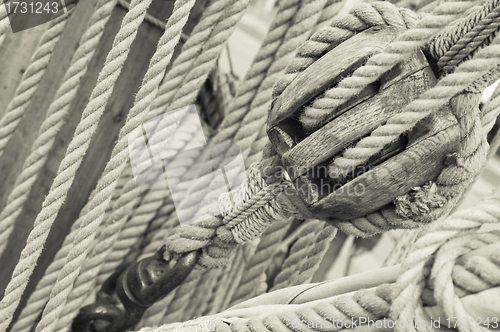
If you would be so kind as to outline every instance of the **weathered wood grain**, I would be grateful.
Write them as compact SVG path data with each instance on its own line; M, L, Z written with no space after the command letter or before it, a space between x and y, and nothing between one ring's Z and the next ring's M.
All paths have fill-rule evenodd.
M333 218L347 219L362 216L388 204L411 189L435 178L443 170L445 157L455 150L458 133L456 119L449 109L445 109L421 122L411 131L368 160L366 164L354 169L340 170L336 175L332 175L330 162L342 151L383 124L393 115L398 113L409 103L430 87L434 86L437 80L423 53L418 49L411 56L357 96L332 112L329 122L308 136L300 132L297 121L291 118L309 100L303 98L318 95L317 89L334 81L335 77L321 77L321 71L332 75L340 73L349 64L341 62L334 63L332 58L316 67L313 63L311 72L298 77L290 86L291 90L286 92L287 99L273 104L273 127L269 132L270 138L278 152L282 155L281 161L295 187L288 192L289 199L311 214L324 219ZM343 43L338 49L344 53L355 53L354 59L360 59L363 54L357 53L353 45L348 45L346 52ZM288 115L282 105L292 110ZM327 64L334 68L326 71Z
M99 125L69 193L68 198L57 218L49 235L48 241L23 297L20 307L24 304L27 298L51 261L88 198L109 158L120 129L124 124L127 113L133 105L134 97L137 92L163 31L146 22L141 25L135 41ZM41 204L48 191L89 98L107 54L111 48L114 37L119 29L126 10L117 6L106 28L98 50L93 58L88 71L84 77L76 99L72 104L66 124L58 135L56 142L30 196L25 208L16 223L13 236L9 241L6 253L0 260L0 289L4 289L8 281L36 217L41 209ZM0 195L4 202L25 158L28 154L49 105L67 67L97 0L86 0L79 3L56 49L48 69L20 127L8 148L8 155L17 154L15 160L10 158L0 161L1 170L8 174L0 176L0 187L5 188ZM173 1L154 0L148 12L158 18L165 19L169 17L173 7ZM206 0L199 0L192 11L184 32L189 34L203 12ZM179 54L182 43L177 47L174 57ZM22 51L19 45L18 53Z
M440 131L412 146L373 169L357 177L339 188L326 197L310 206L311 211L330 218L348 219L362 216L374 211L392 202L394 198L406 193L411 189L437 177L444 167L446 158L452 153L456 151L459 134L458 123Z
M395 28L377 29L371 28L360 33L344 42L326 54L316 61L303 72L297 76L274 102L267 121L268 128L271 128L288 118L292 117L308 102L312 100L326 89L335 85L343 78L365 63L370 57L379 52L392 41L397 37L399 31Z
M356 104L356 106L345 109L337 110L341 114L294 146L282 156L282 161L285 166L294 166L300 170L309 168L324 162L331 158L387 121L388 118L402 110L404 106L417 97L424 91L435 84L436 79L422 53L418 51L409 59L405 62L402 70L396 70L398 75L385 83L380 88L371 92L372 96L364 101ZM291 175L294 179L300 174Z

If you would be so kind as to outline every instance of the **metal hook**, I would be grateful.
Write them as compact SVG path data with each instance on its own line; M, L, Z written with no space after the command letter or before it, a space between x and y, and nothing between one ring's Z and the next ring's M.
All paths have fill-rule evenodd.
M97 295L96 303L82 308L73 322L72 327L72 332L123 332L137 324L147 308L168 294L182 283L194 268L200 255L199 250L183 254L171 269L169 262L163 259L163 255L166 249L164 245L156 254L140 261L133 265L123 267L108 278ZM114 292L123 305L125 312L116 307L112 302Z

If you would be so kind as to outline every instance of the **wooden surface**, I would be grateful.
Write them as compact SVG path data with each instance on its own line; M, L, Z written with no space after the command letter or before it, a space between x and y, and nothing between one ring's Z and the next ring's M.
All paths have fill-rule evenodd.
M120 130L130 109L154 51L163 31L144 22L140 28L130 53L89 148L70 191L68 197L55 222L49 235L48 241L31 279L20 306L24 303L55 254L94 187L109 157ZM94 86L126 11L120 7L116 7L106 28L98 50L95 55L84 78L77 97L71 107L66 124L59 134L48 160L35 184L25 208L15 224L13 235L0 262L0 287L2 293L9 279L44 199L48 191ZM97 0L85 0L78 4L58 45L41 84L5 153L9 157L0 159L0 185L3 190L0 195L0 203L2 208L34 140L48 108L67 68ZM28 65L28 59L35 47L41 33L46 27L40 26L29 30L8 36L0 55L4 63L9 63L8 68L3 66L0 71L4 87L0 93L2 111L12 96L21 76L16 72ZM164 20L170 15L174 1L154 0L148 13ZM183 32L189 34L202 13L206 0L199 0L194 9ZM178 54L181 46L179 44L174 56ZM6 84L7 80L13 84Z
M267 121L268 127L271 128L283 121L296 115L303 107L306 104L317 96L321 94L328 88L335 86L345 77L351 74L355 70L366 63L371 56L382 51L387 45L395 39L398 34L398 30L394 28L378 29L371 28L356 35L339 45L316 61L296 77L274 102ZM330 119L337 115L336 111L331 113Z
M389 117L399 112L410 102L429 87L435 85L436 79L425 58L421 52L415 52L404 64L402 71L396 68L392 71L396 77L384 80L366 88L362 95L347 101L348 107L340 107L332 112L329 118L334 118L302 140L282 155L282 160L285 166L295 166L298 170L306 169L324 162L331 158L369 133L387 121ZM298 134L294 130L287 133L292 136L294 141L298 141ZM304 81L303 85L308 84Z
M456 151L456 143L459 138L458 124L442 130L416 145L412 146L399 154L373 169L357 177L326 197L311 206L312 211L327 217L345 219L356 218L376 210L390 203L397 197L403 195L413 188L424 184L430 180L435 179L444 167L445 161L448 155Z

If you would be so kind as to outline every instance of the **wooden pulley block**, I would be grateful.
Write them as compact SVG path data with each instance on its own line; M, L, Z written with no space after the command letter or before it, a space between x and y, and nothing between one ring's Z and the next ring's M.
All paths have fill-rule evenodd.
M457 149L459 138L459 133L457 121L450 109L446 108L422 121L409 132L404 134L394 143L384 147L382 151L368 160L364 165L341 169L333 164L334 159L340 156L346 148L352 146L382 125L393 115L402 111L404 107L423 92L436 84L437 79L424 53L418 48L404 61L379 80L365 88L356 98L349 100L332 111L321 127L308 135L299 119L302 110L327 88L333 87L355 70L366 63L370 57L381 51L401 32L392 28L377 29L373 28L358 34L339 45L319 59L294 79L279 97L275 99L270 111L267 126L268 137L281 158L281 166L285 177L292 181L293 185L286 195L302 212L311 217L323 219L350 219L366 215L392 203L396 197L406 194L413 188L435 179L445 166L445 159Z

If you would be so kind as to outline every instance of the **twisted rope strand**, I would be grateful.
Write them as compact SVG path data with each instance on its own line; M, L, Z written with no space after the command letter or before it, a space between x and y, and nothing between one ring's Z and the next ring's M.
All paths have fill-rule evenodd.
M301 232L296 242L291 247L288 256L284 262L279 273L274 280L274 284L271 291L284 288L292 285L294 280L299 273L302 265L306 262L308 254L311 250L317 237L323 229L324 223L323 221L312 219L314 220L304 221L308 224Z
M181 83L208 40L212 31L222 14L227 2L221 1L211 1L205 10L200 20L193 30L190 37L183 46L180 54L175 60L173 64L172 69L168 72L161 85L149 111L147 117L151 119L162 114L164 109L158 106L159 101L168 102L166 98L165 94L172 93L181 88ZM153 217L157 214L158 208L162 206L170 194L169 190L162 190L160 191L148 191L145 198L141 204L141 209L133 212L137 217L134 221L141 221L145 224L149 223ZM194 134L187 129L197 130L193 127L187 127L181 132L177 134L174 146L168 146L173 151L180 151L192 138ZM99 279L102 280L106 279L106 274L113 270L121 256L111 259L103 265L103 270L99 274ZM158 130L155 128L151 130L158 136L169 135L170 127L166 126ZM160 248L148 246L145 255L148 256ZM160 122L155 127L162 125L163 121ZM165 219L160 217L161 220Z
M258 286L263 276L271 261L272 257L280 246L281 242L287 231L290 224L290 220L278 220L269 226L269 227L263 234L254 254L246 265L240 282L232 297L229 306L231 306L257 295L258 290Z
M351 76L344 79L335 87L327 90L322 96L314 101L311 106L306 107L300 118L306 131L312 131L317 128L331 111L357 95L367 86L380 78L384 74L407 57L408 53L419 47L423 47L430 37L434 35L463 14L463 10L466 5L472 8L473 2L451 2L442 4L433 13L420 20L415 27L404 32L382 52L371 57L365 65L355 70ZM366 159L359 157L360 161L351 160L349 164L347 159L354 159L361 151L365 152L366 147L375 145L372 141L376 139L380 142L381 138L375 136L386 128L383 126L374 131L372 135L362 140L353 148L345 150L343 158L339 157L334 161L334 165L338 167L360 165Z
M308 253L305 261L300 267L298 275L294 279L292 284L295 285L310 283L323 258L327 251L331 242L337 233L337 229L332 226L327 225L323 229L318 235L315 239L314 245Z
M475 57L472 62L468 61L466 66L457 67L462 69L442 78L436 86L423 93L419 98L406 106L403 111L395 115L388 120L386 124L378 128L367 137L358 142L355 147L345 150L343 156L335 159L334 165L341 167L351 167L359 165L365 162L369 157L378 152L387 144L393 141L403 133L411 129L418 121L435 112L448 103L451 98L463 90L475 80L478 80L481 75L485 75L491 67L492 60L498 60L492 48L491 54L484 53L479 57ZM385 60L392 61L390 58L399 58L400 54L394 55L392 51L399 44L404 48L404 42L389 45L391 54L387 53L379 54L369 60L369 64L373 58L373 63L380 63Z
M241 131L235 135L235 140L242 150L242 154L245 159L249 154L251 150L251 143L254 142L265 120L265 116L272 100L272 92L273 86L283 73L286 67L293 58L297 48L307 40L321 15L322 10L325 6L327 0L310 0L301 2L301 6L294 18L293 24L287 32L283 43L278 50L274 61L270 67L263 82L260 85L257 94L253 100L250 107L253 111L243 121L242 126L247 130Z
M52 56L53 51L56 46L73 10L51 21L48 29L42 36L37 49L31 59L30 64L23 75L20 84L16 90L15 95L7 107L6 113L0 121L0 158L3 154L7 145L10 140L31 100L38 87ZM1 242L0 253L3 252L5 242Z
M402 8L398 8L387 2L375 2L371 4L362 3L357 6L348 14L337 17L331 22L330 26L319 29L305 42L298 49L295 57L285 69L285 74L277 81L273 89L273 98L279 96L293 80L296 76L329 51L338 45L356 34L373 26L391 26L408 29L415 26L417 19L417 15L406 9Z
M194 103L199 90L216 62L227 40L232 33L236 24L240 19L248 5L248 1L242 1L226 0L224 8L220 20L210 32L208 41L203 46L204 51L200 53L199 57L195 58L192 65L193 69L186 75L181 84L182 89L179 89L172 99L169 95L164 95L157 98L154 112L165 109L168 111ZM183 285L179 288L174 297L171 301L174 308L169 317L177 317L172 319L178 319L182 313L182 308L187 307L189 296L193 289L186 290L182 287L188 287ZM144 315L144 320L150 320L154 317L163 316L167 303L161 302L161 308L159 303L152 306ZM167 222L170 225L179 223L175 216ZM167 105L162 103L173 100L171 104ZM199 282L194 279L190 283L192 288L192 283ZM152 247L150 244L147 249ZM166 87L165 83L162 88Z
M243 82L239 85L235 96L228 107L228 113L220 126L219 133L214 137L214 141L231 140L241 124L241 119L245 116L248 111L248 107L255 95L258 87L264 78L268 68L271 64L276 52L281 44L284 36L299 6L299 1L294 1L289 0L280 2L278 13L272 24L270 29L259 50ZM153 241L147 247L151 249L146 251L147 253L156 248L164 242L164 234L161 232L156 234ZM173 201L167 200L170 210L174 210ZM170 99L162 101L165 103ZM175 220L168 223L173 224Z
M49 299L50 292L57 279L58 274L65 264L66 258L71 249L74 240L82 221L82 216L86 214L88 210L88 204L86 204L79 214L79 218L74 222L69 233L66 237L61 247L57 252L54 258L45 272L42 278L37 284L34 292L29 297L27 303L22 310L18 318L12 328L11 332L27 332L33 330L35 321L39 318L45 305ZM118 182L112 201L113 204L117 200L124 183ZM96 235L101 233L101 229L97 229ZM93 191L90 196L91 199L94 196L95 192ZM96 241L89 247L93 248ZM108 215L111 211L107 211Z
M8 17L8 14L6 6L4 5L2 0L0 7L0 48L5 38L7 33L11 30L10 21Z
M299 6L299 1L293 0L289 0L280 2L278 13L273 22L270 29L259 50L243 82L239 85L235 96L231 101L228 107L228 113L221 124L218 132L213 141L223 141L232 139L234 135L240 127L242 118L247 114L249 105L253 99L257 91L258 87L265 78L265 74L270 66L275 55L282 42L284 36ZM164 230L155 235L145 251L147 254L163 243L165 234L163 233L169 229L164 227ZM159 98L158 108L163 104L166 105L170 99L166 99L162 100ZM169 209L173 211L174 207L171 199L167 199L167 204L169 204ZM175 216L168 224L175 224ZM181 66L174 66L175 69Z
M278 50L277 55L275 60L269 69L266 77L260 86L258 92L251 105L253 111L243 118L241 130L235 135L234 142L241 148L243 157L249 152L250 147L258 132L259 127L253 128L258 122L262 122L267 111L267 104L269 104L271 99L271 88L277 77L282 71L292 56L296 47L306 40L320 15L322 9L326 1L320 0L310 0L312 1L303 2L295 17L292 26L285 35L285 40ZM197 195L206 192L206 185L203 181L202 183L197 183L190 187L186 197L190 197L185 202L184 206L189 207L190 203L193 199L200 199ZM196 235L203 238L207 236L206 228L209 224L201 225L183 228L184 233L195 232L195 227L199 227L201 232L206 235ZM183 238L183 242L193 237L179 234L179 238ZM169 241L168 249L176 251L173 242ZM215 223L208 226L212 228L209 234L213 233L217 224ZM204 201L211 199L213 197L207 196L203 196ZM216 186L221 185L213 182L211 186ZM182 244L183 250L188 246ZM180 240L174 242L180 245ZM203 256L200 262L204 261ZM214 193L211 189L209 192Z
M88 245L94 238L96 229L102 221L104 212L110 200L112 191L125 167L128 156L128 134L134 129L141 124L157 91L166 69L190 12L195 2L194 0L176 1L172 14L167 23L167 27L158 44L157 50L153 56L149 67L143 79L143 83L136 96L133 108L129 112L126 122L120 133L118 142L113 150L111 159L106 166L102 176L98 182L95 197L89 202L89 212L84 217L79 233L75 239L73 248L68 255L66 264L59 274L58 279L51 294L51 298L44 310L41 321L37 326L36 332L51 332L54 327L81 268L81 264L87 255ZM133 1L130 10L125 16L123 26L127 28L128 22L127 17L134 17L131 33L135 36L138 28L143 19L151 1L147 0L140 3ZM106 65L102 72L106 72ZM127 38L131 41L135 38ZM113 48L109 54L113 54ZM92 104L92 98L88 105ZM121 37L119 32L117 38Z
M498 0L491 0L484 3L480 9L470 14L462 20L450 26L432 38L429 44L429 51L438 62L438 67L443 68L450 61L461 53L460 58L464 58L472 53L472 50L477 49L479 45L486 41L498 27L498 12L497 8L498 4ZM450 69L456 66L460 60L449 65Z
M417 317L422 315L421 309L419 309L417 304L418 296L422 293L425 282L426 271L425 267L429 265L431 254L435 252L443 243L460 233L468 231L476 231L483 223L497 223L500 217L499 191L497 191L493 197L484 200L474 207L466 210L458 211L448 218L438 220L431 224L426 233L416 241L411 251L403 263L400 275L395 285L395 296L391 310L391 317L394 319L404 319L407 317Z
M35 291L29 296L27 303L21 312L18 318L12 327L11 332L17 332L22 331L24 332L33 330L35 321L40 317L41 313L49 298L50 292L57 279L58 274L64 265L65 261L65 258L71 249L74 239L81 224L82 219L81 217L88 211L88 205L87 203L80 212L79 217L73 224L68 235L65 238L61 247L56 254L53 260L46 270L41 280L37 283ZM92 197L94 192L89 196Z
M179 84L188 72L197 56L201 53L201 50L206 43L215 25L222 14L224 8L227 4L223 1L212 1L205 9L200 20L193 30L187 42L183 45L181 53L175 60L171 70L166 75L148 114L148 119L161 115L160 110L155 106L159 99L163 98L162 94L166 91L171 92L169 88L175 90L180 88ZM170 190L151 190L146 192L145 196L138 208L131 212L130 220L127 221L127 225L136 225L141 229L147 226L150 222L164 224L164 217L160 216L157 220L151 221L157 215L158 209L164 205L164 201L170 196ZM127 243L130 238L127 233L135 237L132 227L129 232L121 234L120 238L114 247L112 256L108 256L99 274L98 279L97 286L106 279L109 274L114 270L126 253L128 249ZM172 154L183 149L187 143L191 141L195 133L188 129L198 130L193 126L184 126L182 132L176 132L176 139L165 149L172 150ZM154 128L155 135L169 135L171 129L169 125L159 131ZM143 256L149 256L158 250L159 246L151 248L148 245L148 249ZM156 231L157 226L153 224L153 227ZM146 244L151 240L146 239ZM168 82L176 82L172 85ZM119 249L125 246L124 250ZM162 124L157 124L157 127Z
M106 24L115 5L115 0L100 0L97 5L94 13L89 20L88 28L81 38L79 46L72 58L70 66L66 72L61 85L55 95L55 99L49 106L46 118L40 127L39 134L32 146L30 154L23 164L22 170L17 178L12 191L7 198L7 204L0 214L0 254L2 253L15 221L20 214L39 173L42 168L55 141L56 136L63 124L71 104L79 88L81 78L85 75L90 61L98 45Z
M67 300L63 307L55 328L56 331L62 330L68 327L77 314L83 302L87 296L91 287L96 281L96 276L102 266L104 259L110 252L113 244L116 240L128 217L122 213L127 207L123 208L119 199L117 202L118 208L114 210L110 217L109 221L99 237L98 241L82 265L81 272L76 279L72 289L68 296ZM130 204L136 204L139 198L137 197ZM135 195L134 191L129 191L129 195Z

